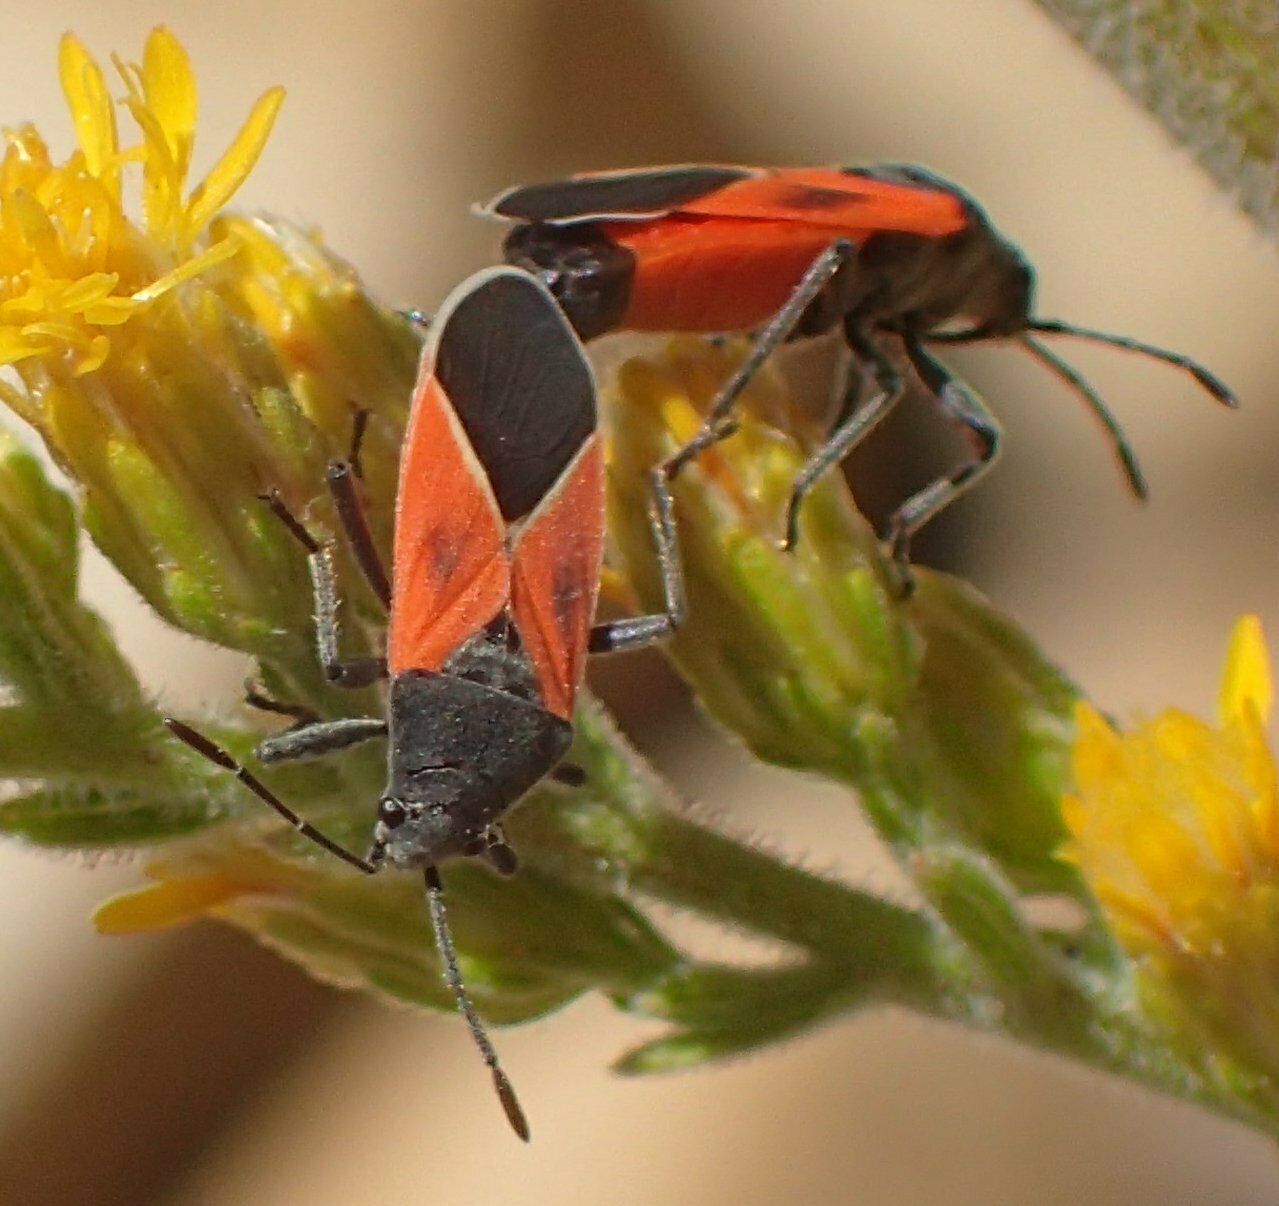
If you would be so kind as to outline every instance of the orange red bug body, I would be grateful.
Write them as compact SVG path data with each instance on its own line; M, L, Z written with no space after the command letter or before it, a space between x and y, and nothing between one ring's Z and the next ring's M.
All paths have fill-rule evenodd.
M1145 486L1126 439L1098 396L1077 373L1035 339L1035 334L1076 335L1147 354L1187 370L1220 401L1233 403L1227 388L1198 364L1175 352L1033 315L1034 273L1024 254L995 228L982 208L957 186L926 169L902 163L864 167L789 168L689 165L592 174L506 190L480 211L516 223L504 243L504 258L542 276L583 339L615 330L758 331L754 352L714 399L702 430L663 466L669 478L703 449L732 433L728 415L751 374L782 341L841 328L852 355L827 440L813 452L794 485L786 526L787 547L797 539L798 509L804 494L878 423L905 392L909 372L935 397L943 413L969 440L972 458L904 502L889 520L888 540L904 569L911 535L993 465L1001 443L998 424L981 399L924 346L1013 337L1074 389L1104 422L1135 493L1144 497Z
M445 974L486 1062L513 1129L527 1139L527 1122L464 988L445 915L438 863L455 856L480 856L505 875L517 868L500 823L509 809L545 776L580 783L581 771L560 765L573 738L571 715L588 653L634 648L670 634L682 614L682 592L669 496L656 478L654 527L667 595L666 612L594 625L604 539L604 468L593 377L579 341L542 283L516 268L482 272L455 291L432 326L411 408L401 460L391 577L382 570L362 516L350 464L331 465L329 479L348 539L375 592L390 603L387 657L346 661L338 656L337 593L331 553L272 495L268 503L306 550L314 588L318 653L327 677L337 686L362 687L389 677L387 716L327 720L255 696L250 702L295 716L299 724L259 744L257 757L269 763L328 754L376 737L387 740L387 778L367 856L350 851L312 826L220 747L179 720L165 722L179 738L229 771L303 834L366 874L392 867L422 871Z

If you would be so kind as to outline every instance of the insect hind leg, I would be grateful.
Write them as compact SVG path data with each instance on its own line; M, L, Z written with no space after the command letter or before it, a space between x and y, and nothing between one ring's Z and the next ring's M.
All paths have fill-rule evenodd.
M608 653L636 649L670 637L683 622L686 612L685 590L672 493L663 468L659 466L648 473L652 499L650 519L663 587L664 611L644 616L632 617L596 625L591 629L588 639L588 653Z
M940 477L911 496L893 513L887 524L885 539L908 584L910 543L915 533L980 479L993 465L1000 451L1002 434L999 424L982 399L968 386L912 338L905 341L906 354L922 382L940 407L945 418L960 430L973 449L973 456L956 467L950 474Z
M389 610L391 594L390 580L369 527L366 509L359 485L363 479L361 451L369 417L368 409L356 409L351 444L347 459L331 461L326 470L326 480L348 543L366 581L383 606Z
M849 320L845 325L845 336L853 355L835 419L825 440L807 459L793 483L787 510L783 548L792 552L798 541L799 511L804 499L828 471L843 461L851 452L888 414L904 395L905 385L900 368L861 323ZM863 377L868 373L873 377L877 390L862 406L858 405L862 391Z
M685 466L715 444L727 438L737 429L730 416L737 400L768 357L791 337L810 305L826 290L836 273L856 255L856 246L848 240L835 241L813 260L788 299L760 330L748 356L715 396L698 432L660 466L665 480L673 480Z

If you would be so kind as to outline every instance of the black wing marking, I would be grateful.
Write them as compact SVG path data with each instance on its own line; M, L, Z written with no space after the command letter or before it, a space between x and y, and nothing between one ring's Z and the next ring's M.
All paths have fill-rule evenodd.
M597 426L594 378L581 344L545 286L523 270L507 267L492 269L469 281L463 293L447 302L436 326L435 371L488 477L502 515L508 524L529 514L545 496Z
M762 175L758 169L731 166L683 165L666 167L584 175L560 181L516 187L497 196L481 212L526 222L571 222L617 218L656 217L733 182Z

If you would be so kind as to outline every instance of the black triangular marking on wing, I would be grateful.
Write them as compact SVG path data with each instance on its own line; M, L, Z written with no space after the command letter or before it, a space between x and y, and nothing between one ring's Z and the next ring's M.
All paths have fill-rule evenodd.
M633 214L656 215L669 211L690 200L704 196L725 185L758 175L757 170L739 167L687 165L682 166L590 175L562 181L518 187L498 197L489 208L492 213L521 221L558 221Z
M527 515L538 505L597 426L594 379L581 345L548 291L530 275L514 268L496 269L456 302L440 331L434 369L490 481L502 515L508 524Z

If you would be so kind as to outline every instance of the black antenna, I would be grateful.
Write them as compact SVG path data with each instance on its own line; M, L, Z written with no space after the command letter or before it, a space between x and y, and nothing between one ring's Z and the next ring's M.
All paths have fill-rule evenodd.
M497 1095L509 1122L516 1134L526 1142L530 1139L529 1125L512 1085L500 1066L496 1052L466 992L446 915L442 882L434 865L425 868L424 873L430 917L446 980L482 1058L491 1071ZM246 787L296 829L300 834L366 874L377 874L385 867L383 851L376 845L367 858L360 856L329 837L289 807L255 775L218 744L179 720L166 716L163 722L174 735L205 758L233 774Z
M1145 500L1148 496L1147 486L1133 449L1124 431L1103 400L1077 370L1033 337L1023 333L1017 337L1024 348L1062 380L1082 398L1106 429L1132 491L1138 499Z
M447 982L452 991L459 1011L465 1019L475 1044L492 1075L496 1093L512 1128L525 1143L531 1138L528 1122L512 1085L501 1067L495 1050L464 986L447 916L442 883L437 868L432 865L423 869L430 917Z
M231 773L261 800L274 810L304 837L330 852L357 869L367 874L377 874L382 868L381 861L362 857L327 836L289 807L256 776L219 745L176 718L164 717L163 722L171 733L208 760Z
M1050 335L1070 336L1104 344L1150 357L1190 373L1207 392L1224 405L1234 408L1239 404L1230 389L1218 378L1198 362L1180 353L1125 336L1112 334L1054 319L1034 319L1026 324L1025 330Z

